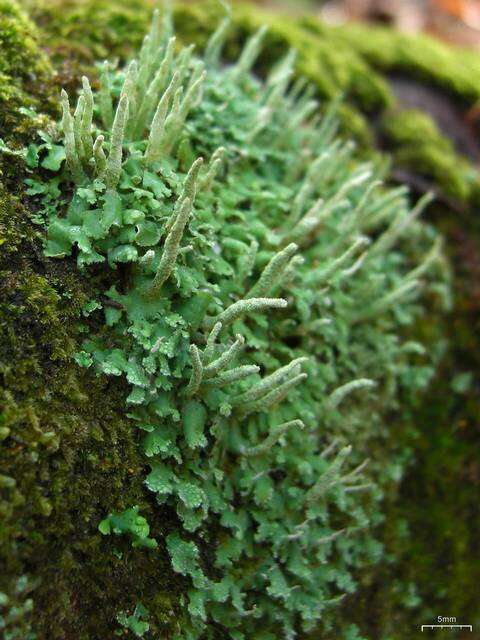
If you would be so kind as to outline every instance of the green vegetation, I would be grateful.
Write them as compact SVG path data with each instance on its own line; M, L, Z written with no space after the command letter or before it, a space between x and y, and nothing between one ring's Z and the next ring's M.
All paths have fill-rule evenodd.
M118 535L126 534L130 536L132 540L132 546L135 548L139 547L154 548L158 547L156 539L149 538L150 528L146 519L138 513L139 508L136 506L117 514L110 514L108 517L101 521L98 528L101 533L108 536L112 533Z
M122 627L131 631L137 637L142 637L149 631L150 627L149 623L141 618L148 618L149 614L148 610L140 603L136 604L133 614L129 616L124 612L120 612L117 616L117 620ZM120 636L125 634L118 630L115 634Z
M233 8L233 23L225 53L232 61L237 56L245 38L263 24L268 24L269 30L256 68L264 70L288 48L293 47L297 51L296 72L312 81L320 96L332 99L341 91L347 97L340 113L342 127L348 136L353 137L370 153L392 118L396 119L400 105L390 84L390 75L400 74L455 98L461 108L475 105L479 98L479 74L478 55L473 52L453 49L427 36L407 36L385 28L357 25L330 27L309 16L292 18L263 10L248 4L235 2ZM67 50L70 63L79 65L81 72L90 75L95 61L110 56L118 56L124 61L130 58L140 44L149 19L149 5L143 0L134 0L126 5L119 5L106 0L61 0L61 11L55 2L23 0L43 27L54 57L61 63ZM438 154L429 152L439 138L450 148L444 154L445 160L452 168L456 167L454 183L466 186L463 198L456 203L465 209L479 202L478 182L474 165L448 143L448 131L439 133L431 115L423 114L428 123L421 141L425 146L421 166L412 166L418 143L387 130L389 151L393 151L398 166L412 169L429 180L428 186L437 191L439 196L450 193L450 173L440 173L437 167ZM187 42L194 42L203 47L218 18L218 3L214 0L191 3L179 0L175 5L175 22L178 35ZM415 126L417 113L412 113L410 128ZM410 115L408 110L402 116L405 123Z
M1 440L0 533L0 623L4 639L33 640L32 621L34 616L35 638L61 639L67 634L82 640L89 640L97 634L106 636L117 624L110 603L114 599L116 610L127 610L132 601L125 594L139 589L146 576L158 590L165 584L161 605L169 612L178 600L179 582L158 555L155 565L132 549L127 538L116 545L123 553L123 558L104 556L104 537L89 535L110 510L121 511L136 503L147 511L143 486L143 459L123 410L124 387L80 369L72 358L82 337L82 309L92 297L96 286L92 278L83 278L74 265L43 258L43 230L35 222L37 212L31 207L21 178L25 173L24 161L17 155L0 153L0 436ZM3 139L14 150L37 137L37 129L51 126L46 116L35 116L31 106L39 105L47 111L51 110L50 95L58 93L55 77L39 48L36 30L14 3L2 3L2 42L11 43L11 59L2 44L2 63L5 69L11 60L11 87L18 87L16 102L3 100L0 107ZM156 510L155 530L168 533L172 525L169 515ZM27 69L34 71L36 63L45 63L45 72L28 74Z
M86 335L99 330L107 305L100 295L133 267L117 262L118 273L93 266L81 275L72 259L54 261L43 257L41 224L56 213L57 188L61 191L60 211L65 210L71 196L63 173L62 144L45 116L34 117L30 107L56 115L59 89L63 84L72 98L85 71L98 89L97 59L120 57L121 67L140 44L150 13L146 2L135 0L127 4L68 0L60 12L53 2L23 1L41 30L41 39L14 2L4 3L1 27L2 55L7 42L13 44L2 58L6 75L0 108L1 136L12 150L34 139L39 128L48 133L36 141L39 163L24 188L17 178L25 171L22 157L3 156L0 209L2 304L1 370L7 393L2 390L2 471L0 545L7 569L0 579L0 608L12 637L28 638L33 602L37 637L107 638L119 624L133 633L174 633L185 609L180 596L188 591L190 578L174 572L164 540L179 529L178 517L168 504L160 507L144 488L144 457L123 406L130 391L124 374L106 377L74 363ZM478 311L478 251L470 235L476 224L471 207L478 201L477 173L424 113L400 111L387 77L398 72L448 92L467 108L476 98L476 54L457 53L426 38L402 37L387 30L356 27L332 29L311 20L296 21L255 13L235 4L234 19L224 54L234 61L247 35L265 21L271 25L255 69L268 75L271 59L292 45L300 50L295 66L312 81L319 95L333 97L340 87L347 99L339 111L342 129L354 135L368 155L378 135L394 157L394 166L422 175L443 201L454 205L459 214L431 205L428 212L455 243L447 247L457 266L455 319L445 327L459 348L444 365L443 375L416 414L406 410L410 399L401 387L401 409L389 413L389 431L378 421L379 438L373 441L368 433L345 427L359 463L366 456L391 461L381 481L385 497L382 512L388 507L384 528L375 530L395 559L391 573L384 565L376 579L371 563L352 572L360 589L345 599L345 609L325 612L326 625L343 620L357 620L366 638L406 638L405 629L431 613L436 603L470 619L477 606L470 601L478 574L475 564L474 516L464 525L464 513L475 513L475 484L479 468L473 457L478 399L474 384L465 389L451 388L452 368L463 373L478 367L474 328ZM106 514L124 514L138 504L160 546L156 551L132 548L132 536L103 536L94 531ZM182 40L204 46L218 19L218 4L193 3L176 7L176 28ZM402 506L389 506L406 459L411 460L413 446L420 464L402 492ZM200 551L201 566L211 567L214 532L208 541L191 536ZM438 336L429 314L421 329L433 357ZM419 563L411 567L412 542L407 529L413 527ZM184 434L187 443L202 435L195 427ZM39 41L46 47L58 77L38 47ZM382 397L373 402L379 413L390 400ZM369 516L379 510L372 503L363 506ZM434 560L440 555L449 559L446 568ZM338 429L334 425L325 430L325 441ZM62 180L52 169L60 159ZM372 461L366 471L378 479ZM179 166L180 178L187 172L188 164ZM139 598L153 614L144 614ZM182 501L178 492L169 501ZM396 558L406 557L400 569ZM87 364L89 354L77 358ZM420 486L430 487L419 496Z
M50 76L51 68L46 57L38 47L38 43L33 36L35 30L32 24L16 4L6 0L1 0L0 5L0 47L1 51L0 64L0 139L7 133L11 138L14 133L17 123L16 112L21 108L39 104L40 96L45 106L46 93L44 84Z
M234 66L222 68L219 58L230 20L223 21L206 46L204 63L187 47L176 53L168 15L162 29L156 19L138 58L122 71L105 64L97 95L85 76L74 115L63 91L61 137L53 130L20 153L33 177L26 179L39 221L48 227L45 255L53 259L75 256L78 267L93 283L94 293L83 309L85 338L75 362L99 375L123 379L128 386L126 415L142 434L142 448L151 465L145 482L161 509L176 513L179 524L164 539L174 572L185 577L187 609L174 623L140 590L150 613L148 624L139 620L148 610L119 614L118 621L138 635L154 629L187 638L213 637L212 621L232 638L274 638L280 623L286 636L321 625L326 633L334 622L334 604L356 588L355 573L382 555L370 529L380 519L379 502L403 456L389 437L383 414L427 385L437 354L398 334L419 315L419 291L442 298L448 295L443 283L430 280L430 271L441 266L440 244L432 229L417 221L425 202L409 210L403 189L382 190L375 166L353 162L353 146L335 138L334 106L319 123L312 115L318 107L304 81L292 83L294 57L290 53L261 82L251 74L264 34L262 29L250 38ZM157 532L134 507L110 515L99 524L101 534L125 534L156 561ZM356 635L352 625L344 625L344 638ZM129 594L132 606L141 593L133 590ZM373 457L368 472L365 455ZM408 229L408 244L401 241Z

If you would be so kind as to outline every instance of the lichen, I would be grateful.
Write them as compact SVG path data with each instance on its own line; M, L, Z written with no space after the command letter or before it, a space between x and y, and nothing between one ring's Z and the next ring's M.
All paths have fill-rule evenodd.
M319 66L335 90L337 78L344 79L342 86L356 119L359 138L373 144L376 136L366 123L379 122L375 116L396 105L383 74L398 70L418 78L427 84L439 84L453 95L468 102L477 98L471 79L479 72L471 73L471 67L477 60L476 54L456 54L443 45L427 41L427 49L439 52L433 56L423 54L423 39L399 37L405 43L399 48L396 33L382 29L379 39L374 31L355 27L358 35L350 37L342 27L332 38L332 29L323 26L316 32L309 27L311 37L306 38L314 58L318 40L323 42L330 62L338 50L335 79L321 65L325 52L321 53ZM87 68L93 79L95 60L118 55L125 61L140 42L148 17L148 8L143 1L130 2L126 5L112 2L62 2L62 12L56 4L25 1L21 3L31 11L43 33L41 40L55 64L60 77L38 85L23 76L14 78L13 86L3 85L7 94L16 92L18 96L8 109L8 125L0 132L1 137L26 142L39 126L17 111L22 100L44 106L42 96L50 95L52 82L65 84L72 94L79 84L76 80ZM471 513L476 507L476 464L472 457L475 447L474 427L478 413L478 397L473 386L461 396L451 393L450 385L440 382L426 401L426 407L442 407L432 414L419 413L408 418L406 424L435 424L438 428L437 435L424 434L425 444L431 447L440 441L445 458L453 450L448 473L443 473L445 459L426 455L423 460L429 463L421 477L414 471L411 490L403 495L406 517L413 523L418 556L423 558L422 571L410 575L410 541L399 529L397 507L390 508L387 518L389 529L385 540L391 553L406 559L403 565L406 579L418 581L426 602L434 602L437 595L429 592L432 571L438 569L433 559L432 547L441 548L443 519L430 520L429 528L438 525L438 536L419 538L418 531L426 529L425 507L416 505L411 493L418 497L420 477L428 487L440 482L439 493L451 491L450 478L456 478L455 496L461 492L461 501ZM61 572L73 571L72 581L59 580L54 590L48 586L55 567L47 562L42 584L36 586L37 599L45 613L35 613L40 632L53 623L52 637L64 638L63 633L70 633L75 637L91 638L95 634L109 634L114 623L117 603L126 616L133 615L132 600L122 600L125 589L130 593L135 591L131 572L138 573L139 568L167 589L155 597L156 611L166 622L175 614L167 613L175 606L178 582L168 572L168 558L159 574L149 574L143 558L127 553L128 559L113 566L116 583L102 581L103 563L94 568L105 548L102 543L87 545L83 533L77 538L76 546L81 549L60 563ZM63 387L77 381L78 371L69 360L60 360L62 374L49 377L47 390L41 372L53 370L38 341L30 341L30 327L40 325L43 332L48 328L42 319L42 308L28 307L34 310L33 324L12 329L8 316L2 316L3 327L7 330L5 342L17 341L16 356L25 373L20 380L10 375L9 384L19 383L21 398L36 402L47 393L58 399L48 411L42 410L42 422L49 425L51 417L73 415L71 429L74 433L79 425L99 420L103 423L104 444L91 439L86 441L100 460L109 455L108 484L112 483L118 469L118 454L130 450L134 473L122 476L114 492L117 497L98 509L98 518L103 517L114 508L119 511L137 503L142 504L141 478L140 466L135 468L136 450L130 446L130 432L127 425L121 428L112 455L109 432L121 419L119 408L125 391L116 384L111 403L105 397L105 391L112 393L112 381L106 386L91 376L82 377L81 391L97 406L95 413L86 411L89 400L77 408L64 404ZM16 180L9 180L0 205L13 223L2 228L7 239L2 246L2 252L7 243L16 249L6 256L4 288L13 299L16 292L7 286L17 281L18 272L27 266L34 269L35 286L41 286L33 296L47 301L53 317L58 313L60 334L68 341L78 341L74 315L65 315L69 302L61 298L56 308L51 304L52 291L63 295L65 280L72 297L68 300L91 299L92 291L85 281L78 289L78 276L73 265L53 269L41 256L41 247L29 222L31 216L36 216L18 183L23 165L9 160L5 164L3 177L16 176ZM474 189L462 215L457 215L441 207L430 208L429 212L451 240L450 251L458 267L455 289L457 293L457 311L447 326L453 340L459 344L456 363L452 366L461 371L478 368L476 338L472 330L478 313L477 276L478 250L472 237L475 219L471 205L479 200ZM387 628L392 637L401 637L398 630L417 623L420 616L419 609L405 607L401 596L403 587L398 584L398 599L385 586L385 572L379 573L383 583L375 582L371 592L367 588L372 576L365 568L362 572L363 597L355 596L347 615L353 620L364 604L364 615L359 621L365 630L371 629L371 637ZM448 515L456 505L449 503L444 510L456 551L450 557L457 584L465 584L475 574L471 571L474 555L459 518ZM179 10L178 30L203 43L214 25L218 11L211 12L208 18L197 2ZM31 518L22 502L39 481L33 473L15 509L18 525L13 532L13 540L34 532L38 539L48 518ZM18 577L35 555L35 545L29 545L20 561L9 559L7 575L0 589L8 582L10 601L22 607L23 594L15 595ZM448 153L447 180L432 184L440 193L449 188L450 181L459 187L455 194L463 193L472 173L472 165L467 166L467 179L463 178L464 160ZM62 548L69 549L70 530L66 525L77 514L66 509L64 518L58 517L56 530L52 527L43 537L46 550L61 531ZM98 473L94 464L87 468L81 467L85 478L77 505L101 498L107 484L94 485L93 495L87 489ZM413 137L400 146L395 134L389 141L388 150L405 157L408 168L415 169L415 146L420 142ZM449 593L445 594L445 610L465 611L465 619L471 619L476 607L467 598L468 588L455 590L455 607L450 606ZM81 449L83 439L73 438L65 443L60 439L58 456L68 455L71 460L82 460ZM70 471L64 467L65 484L73 487L70 494L56 498L61 511L69 498L75 498L78 490L73 466ZM417 447L418 432L401 441L402 427L396 426L397 447ZM247 20L228 51L233 58L250 29ZM286 41L303 36L298 21L290 32L290 19L282 27ZM128 477L138 484L138 493L128 494L123 501L121 486ZM21 461L26 454L25 445L12 453L12 469L23 467ZM50 331L56 350L67 352L72 347L55 338L55 332ZM78 580L85 595L84 604L76 600L74 580ZM15 496L3 487L4 508L11 509L10 499L15 504ZM383 613L374 625L371 614L375 596L381 604L374 611ZM18 547L3 546L1 552L16 558L19 554ZM424 165L425 175L442 177L435 166ZM39 464L44 478L50 473L49 461ZM323 94L324 80L309 76ZM24 357L21 341L28 338L29 353ZM94 572L92 581L83 573L82 564ZM109 622L98 617L97 599ZM424 321L429 330L424 338L430 341L431 316ZM435 129L424 120L426 133L436 135ZM92 597L90 592L95 580L99 580L99 588ZM63 589L72 595L58 601L58 595ZM38 60L38 48L26 61ZM454 168L456 157L459 178L449 171ZM427 495L425 505L431 505L435 497ZM8 345L8 355L1 360L10 363L11 351ZM41 500L43 512L49 512L49 505ZM444 374L448 381L452 375L447 365ZM91 620L91 626L85 631L85 616ZM10 428L0 426L0 435L5 435ZM356 76L357 91L349 91ZM263 57L265 70L268 54L267 48ZM77 531L83 531L81 521L77 520ZM340 62L346 50L345 69ZM429 149L428 140L423 140L421 146ZM444 401L449 394L452 399L448 406ZM28 31L30 37L34 30L29 22ZM397 564L392 576L400 574ZM346 60L352 60L353 74ZM34 383L27 381L32 371ZM172 530L178 524L169 520ZM169 591L173 584L175 593L171 596ZM463 70L465 59L469 69ZM60 481L58 492L64 491ZM42 558L50 560L46 551ZM41 572L41 563L34 561ZM33 291L30 283L25 290ZM366 108L368 112L366 118L362 113ZM11 196L18 192L18 200ZM55 468L60 463L54 458ZM79 432L87 433L84 426Z
M87 275L92 297L80 307L88 319L77 328L86 334L74 360L104 382L107 375L129 384L125 413L131 422L133 446L142 431L141 446L151 469L144 482L160 506L145 518L137 513L149 500L136 494L136 481L123 493L124 509L110 504L99 527L102 534L129 533L135 548L144 547L145 561L175 583L156 552L157 540L164 541L174 574L182 575L184 616L176 622L176 638L213 637L212 623L232 638L272 638L280 622L283 635L309 632L321 621L325 633L334 620L326 614L344 593L356 590L352 572L379 558L380 550L369 529L379 518L378 501L389 480L389 465L377 458L367 474L365 453L384 455L396 447L377 435L386 410L396 410L400 393L405 399L426 387L435 358L412 339L404 342L396 335L416 318L423 284L435 296L446 294L444 284L431 282L430 270L442 275L440 243L432 229L416 220L427 202L424 198L410 211L402 190L382 191L373 166L354 163L351 144L335 139L335 106L316 123L317 104L303 83L292 83L294 56L288 55L261 81L250 73L261 51L262 28L248 40L233 67L219 65L223 24L206 46L205 64L184 47L175 57L168 15L162 31L155 18L137 61L118 71L105 66L97 98L85 77L73 116L66 92L62 93L63 123L19 154L30 172L29 193L46 218L45 256L58 260L74 255L80 272ZM139 585L124 593L132 608L140 596L150 614L148 628L168 633L172 628L152 606L156 596L140 587L149 575L138 574ZM178 519L168 535L158 518L165 512ZM58 195L53 204L48 186L51 173ZM57 505L42 503L44 515L50 518ZM355 635L354 627L346 626L343 637ZM121 614L126 625L137 618ZM408 249L401 236L409 229ZM110 562L107 551L98 568Z
M454 50L427 36L408 36L383 28L367 27L360 25L345 25L340 28L328 26L313 18L305 17L290 18L236 2L233 9L234 24L230 34L226 54L231 60L236 56L245 38L263 23L269 25L266 47L257 66L264 69L286 48L292 47L299 51L296 67L298 74L308 78L322 97L333 98L340 90L347 98L340 112L341 122L346 133L356 139L364 149L371 152L379 135L375 125L392 109L399 114L398 102L390 85L388 73L403 73L428 85L435 86L456 97L461 104L472 105L478 100L478 56L474 52ZM56 11L52 3L34 2L32 8L33 14L44 28L54 55L58 51L57 60L68 51L70 59L78 60L83 71L91 72L94 60L116 54L123 60L127 59L139 44L148 20L148 3L138 0L125 6L115 5L108 1L70 0L62 3L62 11ZM197 3L175 3L177 32L181 38L203 45L215 26L218 14L218 3L211 1ZM450 177L457 185L471 182L477 170L462 154L450 147L451 169L447 176L436 164L439 158L433 153L423 154L421 165L415 167L417 174L436 177L435 187L440 195L451 193ZM416 152L416 143L398 136L390 136L387 151L392 152L400 166L410 169ZM445 133L439 133L430 115L423 114L423 120L429 123L424 129L424 146L431 148L439 141L442 146L451 146ZM468 190L461 190L466 207L478 202L478 190L471 185Z

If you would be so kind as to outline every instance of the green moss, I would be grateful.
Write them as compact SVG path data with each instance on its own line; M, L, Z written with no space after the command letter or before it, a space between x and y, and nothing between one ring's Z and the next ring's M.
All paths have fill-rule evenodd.
M267 24L269 28L262 60L268 64L291 46L298 51L298 70L301 75L314 81L322 95L333 98L340 90L352 95L366 107L389 103L391 99L387 86L379 75L371 73L371 69L349 45L333 47L327 31L324 39L319 39L316 34L311 34L296 22L242 3L235 3L233 7L234 23L229 37L230 47L227 53L234 59L246 37L261 25ZM56 1L58 2L34 2L31 11L37 22L48 33L49 47L58 48L60 56L67 47L70 54L86 62L117 55L124 62L140 44L150 18L150 4L144 0L133 0L128 6L103 0L96 2L88 0ZM182 40L203 45L218 23L219 15L218 3L211 1L185 4L178 2L175 7L175 19L177 32Z
M97 3L72 0L55 0L51 2L46 0L23 1L37 25L49 37L45 41L53 60L62 63L77 59L85 63L91 64L108 56L116 55L125 60L140 43L148 23L151 9L144 0L132 0L127 3L110 3L104 0Z
M467 620L475 626L479 623L476 593L480 572L476 533L480 524L477 506L479 465L477 457L478 435L474 432L478 414L478 394L471 388L465 393L456 393L451 382L452 371L460 364L447 361L430 391L410 417L410 423L404 424L398 436L413 453L412 465L397 495L389 496L389 505L382 538L392 560L384 564L379 572L368 575L359 597L351 600L345 612L346 617L359 623L367 637L397 640L413 640L418 637L418 623L434 621L440 611L454 612L458 620ZM463 367L473 365L478 358L474 355L463 362Z
M39 95L44 100L47 93L45 86L50 77L52 70L46 56L41 51L38 44L35 27L30 21L14 0L1 0L0 5L0 137L11 136L18 123L18 107L23 106L33 106L38 105Z
M380 73L397 71L405 72L408 76L442 88L468 102L474 102L480 99L480 68L478 62L479 57L477 52L467 49L458 49L448 46L436 39L425 35L408 35L383 27L366 26L356 23L352 23L332 30L339 41L352 48L369 64ZM318 22L308 23L315 30Z
M0 612L8 637L26 640L30 637L31 603L35 599L35 625L38 638L64 638L66 633L81 640L107 636L115 626L115 615L121 606L127 610L130 604L124 596L147 574L155 588L159 618L176 608L178 579L170 571L168 558L165 565L118 542L122 557L104 556L104 540L95 527L109 508L123 509L136 502L148 513L152 507L144 502L143 465L121 406L124 390L122 385L109 383L79 369L72 356L82 335L81 307L91 296L91 282L79 279L76 268L67 261L59 265L43 259L42 234L32 222L22 184L23 164L13 156L1 156L0 161L0 353L0 521L1 591ZM0 3L1 78L0 83L0 133L13 147L32 137L37 127L47 125L47 118L32 118L19 107L50 109L49 98L52 92L51 67L37 46L34 27L13 2ZM170 513L158 514L150 520L156 533L165 532L176 525Z
M2 246L0 273L2 285L0 361L2 381L2 431L1 466L3 475L16 480L13 485L5 484L1 491L0 550L5 568L0 579L0 590L12 596L16 579L22 575L35 576L36 627L42 637L61 638L68 632L79 638L91 638L95 633L108 634L114 624L115 612L130 605L124 594L138 587L137 581L149 575L156 586L164 584L167 610L175 606L175 585L178 581L162 563L119 542L117 547L124 552L121 559L104 554L105 543L95 527L109 509L123 509L134 503L144 504L143 464L122 407L125 390L122 385L109 383L79 369L71 357L81 335L80 309L91 294L89 283L80 281L74 267L43 260L41 244L28 218L28 212L19 201L3 194L0 223ZM175 518L157 511L151 520L153 530L160 533L175 525Z
M453 143L442 135L432 119L423 112L416 110L406 110L394 109L386 112L381 120L382 134L386 137L388 147L394 150L393 154L395 166L409 170L411 174L423 176L427 181L427 186L439 191L445 196L455 201L463 203L470 201L474 195L478 193L478 172L468 161L457 154L454 148Z

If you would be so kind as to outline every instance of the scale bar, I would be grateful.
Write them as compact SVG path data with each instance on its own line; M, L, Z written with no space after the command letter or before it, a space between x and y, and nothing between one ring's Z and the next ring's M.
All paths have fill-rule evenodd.
M471 633L473 630L472 625L449 624L436 624L438 625L430 624L424 624L426 625L421 625L421 630L423 633L424 629L433 629L438 628L442 629L446 628L453 629L469 629Z

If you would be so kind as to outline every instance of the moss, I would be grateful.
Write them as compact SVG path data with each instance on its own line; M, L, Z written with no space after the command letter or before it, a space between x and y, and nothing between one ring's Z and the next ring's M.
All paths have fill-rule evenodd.
M421 175L426 178L430 186L447 197L461 203L469 202L474 195L478 195L478 174L468 161L457 154L451 141L443 136L433 120L422 111L411 109L393 109L386 112L382 119L381 130L387 141L387 147L393 149L394 165L408 170L413 174Z
M122 509L138 502L148 514L153 506L145 503L143 462L122 409L126 389L80 369L71 358L82 335L82 307L92 294L92 283L79 277L75 264L59 264L43 259L42 235L32 221L22 184L23 165L16 158L0 157L2 184L0 191L0 464L0 555L2 559L0 614L6 618L7 632L14 638L30 639L32 594L35 602L35 631L38 638L81 638L108 637L116 627L115 614L121 608L127 609L126 593L139 590L140 575L146 599L167 623L181 613L172 614L178 605L178 577L172 575L167 557L164 565L150 555L118 542L120 558L104 554L105 541L95 527L110 508ZM12 147L33 136L39 121L19 112L20 106L50 109L52 68L37 47L34 28L14 3L0 3L0 41L2 45L0 95L1 124ZM173 515L155 510L156 516L149 517L153 531L166 533L176 524Z
M457 365L447 361L428 395L412 414L409 428L404 425L398 435L414 452L413 463L396 496L391 496L382 538L390 556L390 562L383 565L379 573L368 573L359 597L350 600L345 616L357 622L368 637L395 640L413 640L418 637L418 624L432 622L441 611L453 612L459 621L467 621L475 626L479 623L476 596L480 570L476 533L480 524L477 505L479 468L477 456L478 438L475 427L478 414L478 397L473 390L458 394L452 389L451 376ZM473 364L476 355L462 365ZM422 424L423 429L411 427Z
M410 77L438 86L468 102L476 102L480 97L480 69L478 63L478 53L473 50L452 48L433 38L426 35L413 35L403 34L384 27L365 26L360 24L351 23L340 28L332 28L338 40L351 47L369 64L380 73L399 71L404 72ZM308 22L315 29L318 22Z
M132 0L128 3L117 3L113 6L104 0L97 3L86 3L73 0L62 1L56 0L52 2L40 0L32 2L24 2L39 28L50 34L45 42L53 61L63 63L67 50L69 59L77 59L91 64L113 54L125 59L140 44L150 18L149 14L151 9L144 0Z
M99 533L92 533L106 512L139 503L148 511L143 488L144 463L131 436L131 427L122 410L125 393L122 385L109 383L79 369L71 358L81 336L80 309L90 295L89 283L80 281L73 265L60 265L41 259L42 247L21 202L2 193L0 227L3 242L0 269L2 285L0 315L1 334L0 351L2 383L2 473L16 482L2 488L0 547L6 570L2 572L0 591L9 593L19 575L33 576L38 585L35 590L36 628L42 637L62 638L68 633L79 638L91 638L96 633L107 635L114 626L114 614L131 603L123 601L130 590L139 591L138 580L166 586L164 596L170 610L175 604L175 585L179 580L170 575L168 558L164 567L149 554L131 550L120 541L117 546L125 553L121 559L104 554L104 542ZM170 514L158 514L149 518L154 531L166 533L176 522Z
M36 35L36 30L25 14L13 0L1 0L0 5L0 137L11 136L14 129L18 124L18 107L23 106L33 106L38 105L40 95L44 100L47 93L45 86L50 77L52 70L47 58L39 47Z
M229 38L231 58L236 57L247 35L265 23L270 27L264 51L264 62L274 61L279 53L291 47L298 51L298 71L317 85L321 94L333 98L339 90L347 92L360 101L364 107L390 103L391 98L386 84L379 75L372 75L369 66L348 46L333 48L328 38L320 39L314 34L310 34L300 25L276 15L241 3L234 3L234 25ZM92 62L107 56L118 55L123 62L139 45L150 19L151 7L145 0L134 0L126 6L103 0L96 2L74 0L47 2L33 2L32 13L38 24L47 31L49 45L61 52L68 47L69 54L85 62ZM182 39L197 42L201 47L218 22L218 4L211 1L185 4L177 3L175 9L176 28Z

